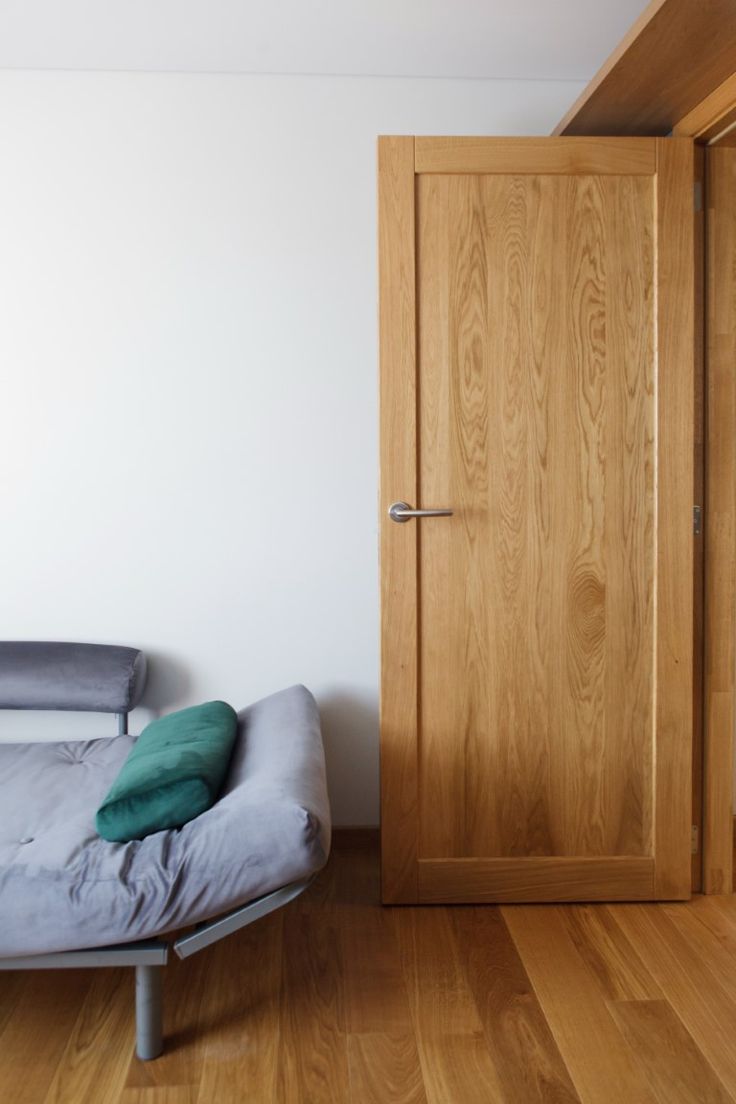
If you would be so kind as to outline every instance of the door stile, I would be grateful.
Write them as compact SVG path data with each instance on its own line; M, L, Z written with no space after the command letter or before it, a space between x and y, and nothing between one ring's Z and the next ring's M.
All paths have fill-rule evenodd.
M381 783L382 895L384 903L409 903L417 901L418 841L418 632L417 526L391 523L387 509L394 498L404 498L416 507L417 475L417 428L415 209L414 137L381 137L378 143L379 297L380 349L380 419L381 703Z
M655 797L654 838L655 871L654 898L683 899L690 897L691 879L690 857L693 633L693 590L682 582L693 578L694 426L694 371L695 363L693 192L694 168L693 142L689 139L657 139L657 265L659 291L657 306L657 402L658 406L656 615L657 621Z

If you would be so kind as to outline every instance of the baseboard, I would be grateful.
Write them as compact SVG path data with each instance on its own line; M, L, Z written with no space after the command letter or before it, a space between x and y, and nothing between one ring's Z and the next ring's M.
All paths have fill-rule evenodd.
M380 836L380 830L378 826L342 826L333 828L332 835L333 846L340 849L373 848L378 847Z

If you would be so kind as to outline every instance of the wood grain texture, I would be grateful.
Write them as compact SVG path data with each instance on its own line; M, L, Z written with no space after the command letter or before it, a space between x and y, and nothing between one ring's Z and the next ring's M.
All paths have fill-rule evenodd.
M645 1001L662 999L662 992L650 974L644 961L606 910L592 905L567 906L559 911L571 940L606 999L617 1001Z
M284 915L283 984L280 1013L277 1102L285 1104L298 1100L317 1100L326 1104L341 1104L350 1099L348 1057L342 966L338 935L333 918L295 908Z
M134 994L132 971L116 970L94 971L89 992L69 1036L65 1050L44 1100L44 1104L99 1104L100 1100L114 1099L124 1091L126 1078L125 1058L130 1055L134 1042L134 1031L130 1015L130 1003Z
M732 815L733 811L733 736L736 719L735 675L736 593L736 344L736 275L733 258L736 253L736 149L726 147L707 150L707 277L706 298L707 320L707 391L706 498L704 516L707 561L705 598L704 703L705 719L703 869L703 888L706 893L728 893L733 887Z
M454 1036L473 1036L482 1032L482 1025L454 939L450 913L443 909L418 910L414 909L396 909L392 916L400 948L404 977L416 1032L421 1040ZM445 948L442 954L437 954L439 946Z
M580 1098L586 1104L610 1104L613 1085L617 1099L632 1104L652 1104L656 1099L645 1073L631 1049L626 1045L597 989L595 977L589 972L571 940L559 911L531 906L503 908L502 913L516 945Z
M673 134L677 136L688 136L701 141L714 141L736 121L736 73L732 73L716 88L673 126Z
M612 1016L649 1077L651 1086L660 1104L669 1104L674 1098L692 1104L729 1104L731 1097L670 1006L666 1001L629 1001L611 1003L610 1008Z
M584 137L551 139L547 138L514 138L432 137L415 138L415 170L418 174L435 173L530 174L535 175L542 171L549 174L599 174L652 175L656 167L654 141L648 138L607 138L591 140Z
M194 1086L173 1084L174 1085L160 1085L145 1087L126 1087L119 1099L119 1104L197 1104L197 1090Z
M736 1001L736 973L733 968L736 945L736 931L726 918L715 910L693 909L677 904L668 906L665 910L665 914L682 936L687 939L694 953L703 963L704 967L717 970L721 984L732 1000Z
M416 538L415 528L391 523L386 516L391 501L403 500L414 504L416 493L416 324L414 230L414 138L379 138L378 165L381 479L380 510L381 536L381 782L382 830L388 845L383 848L383 896L388 903L416 900L417 825L416 821L417 659L416 645L417 607Z
M396 625L402 625L401 663L383 662L383 697L404 718L383 759L384 863L403 888L384 892L384 900L469 901L549 900L574 900L680 898L689 893L693 690L693 562L691 521L694 490L694 304L693 147L688 139L625 142L424 138L415 142L417 175L414 191L415 254L405 240L402 255L416 270L416 328L387 313L385 344L400 362L399 379L414 370L415 388L404 385L391 411L416 403L416 422L384 424L383 469L410 464L418 506L452 505L454 517L383 527L391 553L383 573L384 637L395 650ZM406 240L409 217L385 224L386 251L399 255L391 227ZM574 147L606 171L575 174ZM621 172L631 148L645 155L637 173ZM387 472L384 499L398 498L401 482Z
M719 1080L727 1100L736 1101L733 1038L736 1027L736 994L730 964L736 951L736 898L707 896L683 904L634 906L430 907L381 908L379 893L379 852L366 841L336 839L331 860L318 883L284 910L165 972L167 1054L152 1063L140 1063L133 1054L132 978L117 971L63 971L0 975L0 1006L8 1010L0 1039L0 1101L44 1104L53 1082L55 1104L76 1104L87 1097L98 1104L316 1104L340 1099L341 1104L604 1104L650 1098L658 1104L692 1104L694 1077L702 1082L704 1099L722 1103L714 1086ZM352 978L344 957L365 935L366 952ZM387 1010L386 1031L376 1030L381 998ZM283 1076L271 1077L274 1063L288 1067ZM367 981L372 957L378 982Z
M375 902L380 898L379 873L374 860L377 844L367 850L362 844L344 839L336 843L344 854L351 855L351 861L342 864L335 878L338 900L346 905L339 926L339 942L346 1010L346 1030L352 1035L386 1036L385 1045L390 1048L392 1039L398 1040L398 1044L413 1032L413 1022L403 974L399 945L391 911L376 909ZM353 1048L353 1057L357 1059L358 1052ZM384 1046L379 1038L375 1045Z
M695 276L693 205L694 158L692 141L684 138L657 141L658 172L657 243L660 292L657 299L658 356L657 378L658 450L657 505L658 522L656 591L657 611L655 798L655 896L659 898L687 898L690 893L691 874L690 841L692 807L693 596L692 591L693 563L692 507L694 500L694 395L695 361L694 286Z
M268 1101L276 1099L280 1060L279 1035L273 1031L273 1024L279 1020L282 971L282 950L286 942L283 935L283 913L265 918L263 922L245 929L236 936L213 947L207 963L208 973L221 979L216 991L205 985L198 1021L208 1025L206 1040L198 1040L199 1064L191 1072L198 1074L197 1104L205 1104L235 1096L239 1088L246 1085L254 1099ZM228 968L235 952L247 969L243 972L234 972Z
M522 1101L526 1104L579 1104L579 1099L531 983L499 910L490 908L456 909L452 913L453 927L461 961L483 1025L487 1043L506 1101Z
M450 903L460 901L471 903L503 903L544 901L629 900L651 900L654 896L655 861L650 857L634 857L616 856L567 858L555 856L510 858L419 860L419 900L423 903Z
M692 785L692 822L697 834L697 845L691 856L691 891L699 894L703 887L703 785L704 757L704 642L705 624L704 601L705 552L702 513L705 502L705 204L705 148L696 145L694 149L695 197L693 217L694 237L694 334L695 340L694 415L694 504L701 506L701 530L693 539L693 638Z
M93 980L90 972L70 970L52 974L32 973L25 975L8 975L9 987L17 991L18 979L23 982L18 998L10 1008L0 1040L0 1100L12 1101L16 1104L39 1104L43 1102L57 1070L67 1052L70 1033L80 1013ZM0 976L0 987L5 988L6 980Z
M383 1104L387 1101L397 1104L428 1104L415 1036L411 1032L399 1035L381 1033L353 1035L349 1036L348 1043L351 1100L356 1104Z
M637 905L623 906L606 906L632 944L646 961L648 969L659 985L665 997L729 1093L736 1094L736 1051L732 1045L736 1028L736 1005L721 983L719 965L703 959L690 939L679 931L664 910L656 911L650 906Z
M704 0L695 4L690 0L653 0L553 131L557 135L666 135L685 115L699 104L736 70L736 6L732 0Z
M503 1104L505 1099L500 1081L481 1033L465 1035L434 1036L420 1040L420 1051L428 1104L448 1104L451 1100L467 1104Z

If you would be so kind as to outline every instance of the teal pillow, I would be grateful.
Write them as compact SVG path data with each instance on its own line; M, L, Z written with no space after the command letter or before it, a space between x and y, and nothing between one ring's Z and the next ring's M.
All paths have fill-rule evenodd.
M231 706L221 701L212 701L175 712L152 722L145 728L133 747L96 815L96 828L101 837L112 842L127 842L166 829L179 827L214 805L226 775L237 732L237 716Z

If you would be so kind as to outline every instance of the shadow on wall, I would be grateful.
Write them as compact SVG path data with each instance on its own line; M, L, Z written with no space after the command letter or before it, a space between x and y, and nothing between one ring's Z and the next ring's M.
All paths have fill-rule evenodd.
M192 681L187 667L169 654L163 654L146 650L147 666L147 680L141 706L150 712L155 718L168 711L177 703L187 700Z
M377 700L371 695L335 689L320 693L318 700L327 767L327 778L334 825L343 827L376 826L379 821L379 784L378 751L379 715Z

